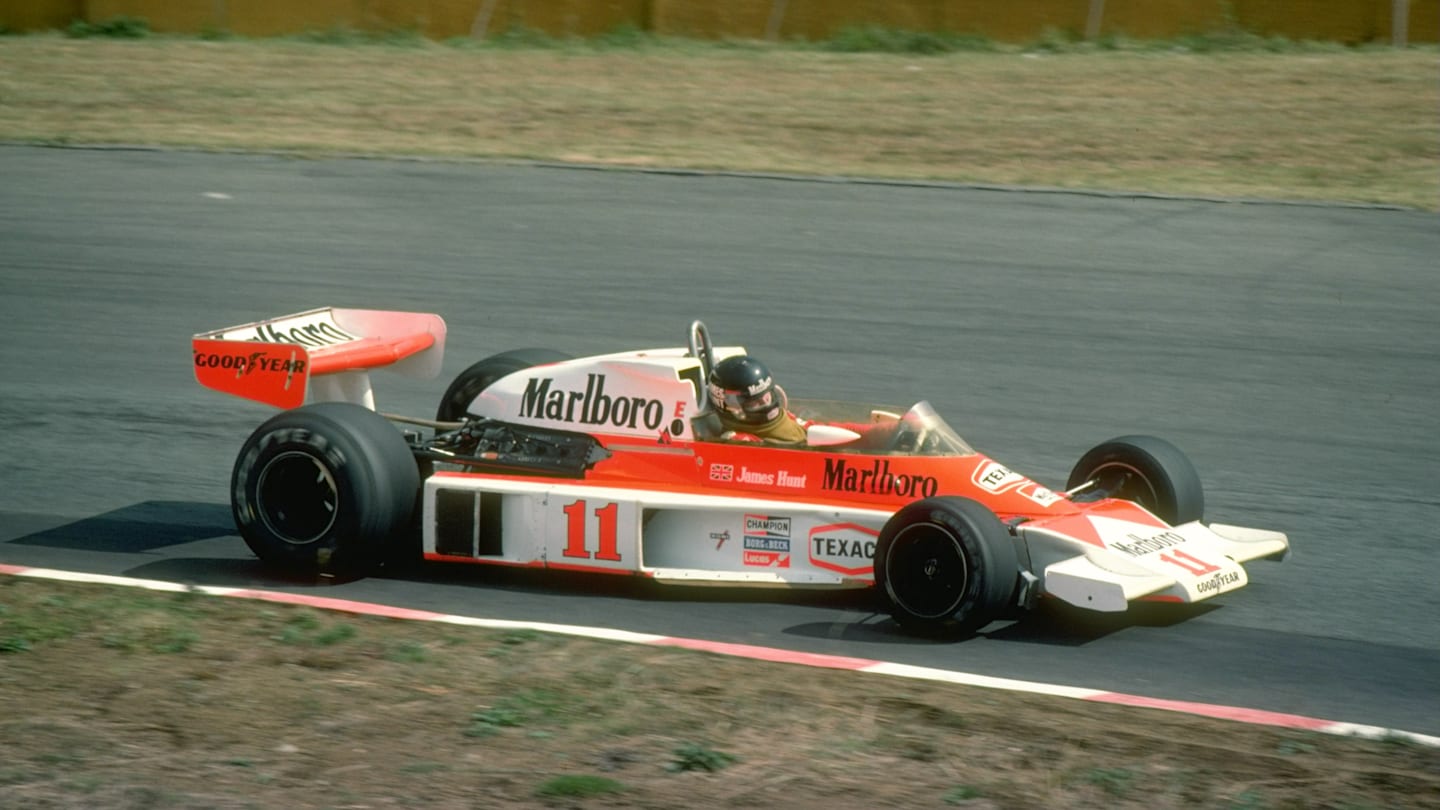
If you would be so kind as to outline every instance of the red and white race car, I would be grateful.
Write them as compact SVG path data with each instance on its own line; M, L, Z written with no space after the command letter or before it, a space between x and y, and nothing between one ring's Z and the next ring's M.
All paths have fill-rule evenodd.
M240 449L232 474L231 499L239 534L263 561L295 574L357 576L418 539L426 560L636 575L667 583L815 587L876 587L900 625L921 632L965 634L1047 595L1090 610L1123 611L1135 599L1193 603L1246 585L1245 561L1288 554L1284 533L1203 522L1203 494L1196 471L1179 449L1154 437L1130 436L1105 441L1080 457L1063 492L1052 491L971 448L925 401L905 407L794 399L789 408L809 423L809 441L799 448L723 440L704 385L714 364L744 349L712 346L703 323L692 323L685 346L572 358L549 350L529 349L496 354L465 369L442 394L434 421L377 414L368 371L381 366L424 377L438 374L446 325L438 315L329 308L204 333L193 338L194 369L201 384L287 409L259 426Z

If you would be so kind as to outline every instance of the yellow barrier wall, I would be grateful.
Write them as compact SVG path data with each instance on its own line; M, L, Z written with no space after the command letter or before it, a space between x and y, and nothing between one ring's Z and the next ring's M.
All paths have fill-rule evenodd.
M1371 41L1389 41L1392 29L1394 3L1390 0L1374 0L1367 2L1352 0L1311 0L1296 4L1269 2L1262 0L1244 0L1235 4L1237 22L1245 28L1259 32L1301 39L1331 40L1355 43ZM1440 39L1440 4L1432 0L1409 0L1409 40L1434 42Z
M717 31L736 38L826 40L845 28L865 25L916 31L930 30L980 34L1002 41L1021 41L1033 39L1046 28L1079 30L1084 24L1087 0L1007 0L1003 9L997 9L993 0L728 0L724 2L705 2L701 0L654 0L652 27L657 33L687 36L708 36Z
M1410 40L1416 42L1435 42L1440 41L1440 4L1431 0L1412 0L1408 26Z
M1106 0L1101 34L1114 34L1137 38L1165 38L1216 30L1225 24L1224 7L1217 3L1197 3L1190 0Z
M1244 28L1267 34L1285 32L1286 36L1304 39L1343 40L1365 40L1388 36L1388 30L1381 31L1378 26L1381 2L1359 3L1349 0L1311 0L1294 8L1282 9L1273 4L1253 0L1235 4L1236 21ZM1388 18L1389 2L1385 2ZM1285 19L1280 17L1280 12L1285 12Z
M711 36L754 39L763 37L771 0L734 0L712 3L689 3L655 0L649 10L648 29L660 34L695 37Z
M274 36L301 32L360 27L363 21L362 7L367 4L353 0L306 0L299 2L286 0L86 0L86 19L97 23L119 16L139 17L146 20L151 30L163 33L199 33L207 31L225 31L245 36Z
M75 20L84 18L84 0L3 0L0 4L0 26L13 31L30 31L54 29L62 29Z
M414 30L434 39L491 35L521 28L541 31L553 36L595 36L628 24L638 29L644 28L647 0L367 0L353 0L369 10L370 18L363 26L371 30Z
M712 38L828 39L845 27L871 25L894 29L976 33L1004 42L1030 42L1049 30L1084 34L1094 0L833 0L302 0L0 0L0 26L19 31L63 27L77 18L99 23L120 15L144 18L155 31L193 33L222 30L248 36L269 36L338 29L414 31L435 39L493 34L522 26L557 36L591 36L625 25L662 34ZM1235 22L1248 30L1299 39L1320 39L1346 42L1389 41L1393 32L1392 0L1104 0L1099 34L1120 34L1140 38L1159 38L1212 31L1225 24L1229 8ZM1440 42L1440 1L1410 0L1407 29L1409 42Z
M244 36L274 36L307 32L350 29L364 31L412 31L437 39L471 35L478 27L491 34L522 26L558 36L593 36L627 24L642 29L646 23L648 0L305 0L299 3L294 0L7 0L0 9L0 23L16 30L60 29L77 19L99 22L121 16L145 18L151 30L163 33L198 33L206 31L225 31Z
M1080 32L1084 29L1089 4L1083 0L1009 0L1000 14L995 13L994 4L983 0L957 0L946 5L940 24L942 29L966 33L977 33L1000 42L1017 42L1034 40L1048 30Z

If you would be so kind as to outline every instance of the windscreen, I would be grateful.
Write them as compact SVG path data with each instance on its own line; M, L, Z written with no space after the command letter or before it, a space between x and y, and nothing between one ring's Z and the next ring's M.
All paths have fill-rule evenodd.
M944 420L926 400L907 408L879 404L818 400L790 399L789 405L792 412L801 419L848 428L861 435L861 439L851 444L826 447L830 451L896 455L939 456L971 455L975 452Z

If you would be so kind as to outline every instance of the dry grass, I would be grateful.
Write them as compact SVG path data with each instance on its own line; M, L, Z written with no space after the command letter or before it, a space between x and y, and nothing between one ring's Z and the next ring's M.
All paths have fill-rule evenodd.
M512 631L506 633L359 617L205 597L21 580L0 577L0 807L506 807L595 806L726 808L936 807L957 804L973 808L1440 807L1440 750L1397 741L1364 741L1002 692ZM542 796L546 788L584 793L568 799Z
M55 143L118 143L330 153L405 154L727 169L1148 191L1181 194L1356 201L1440 209L1440 91L1435 50L1193 54L1154 51L1074 54L966 53L940 56L860 55L789 49L703 47L474 49L439 46L340 46L278 41L70 40L57 37L0 38L0 140Z

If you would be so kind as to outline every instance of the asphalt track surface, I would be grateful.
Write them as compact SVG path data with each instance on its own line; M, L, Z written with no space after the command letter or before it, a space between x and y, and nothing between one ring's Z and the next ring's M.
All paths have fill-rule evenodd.
M0 161L0 563L308 593L473 616L587 625L849 656L1440 733L1440 280L1440 217L1412 211L537 167L4 147ZM974 446L1044 483L1058 486L1084 449L1115 434L1154 433L1181 445L1202 472L1210 519L1288 531L1295 553L1287 563L1252 563L1250 587L1192 608L1158 607L1110 617L1051 607L957 645L908 638L857 595L676 590L619 580L427 566L337 586L281 581L264 573L233 532L225 490L235 450L269 409L198 388L193 380L187 339L195 332L324 305L438 311L449 323L445 377L489 353L533 345L581 353L681 344L690 319L704 318L718 342L747 344L795 395L891 402L928 398ZM429 416L444 384L376 374L381 409Z

